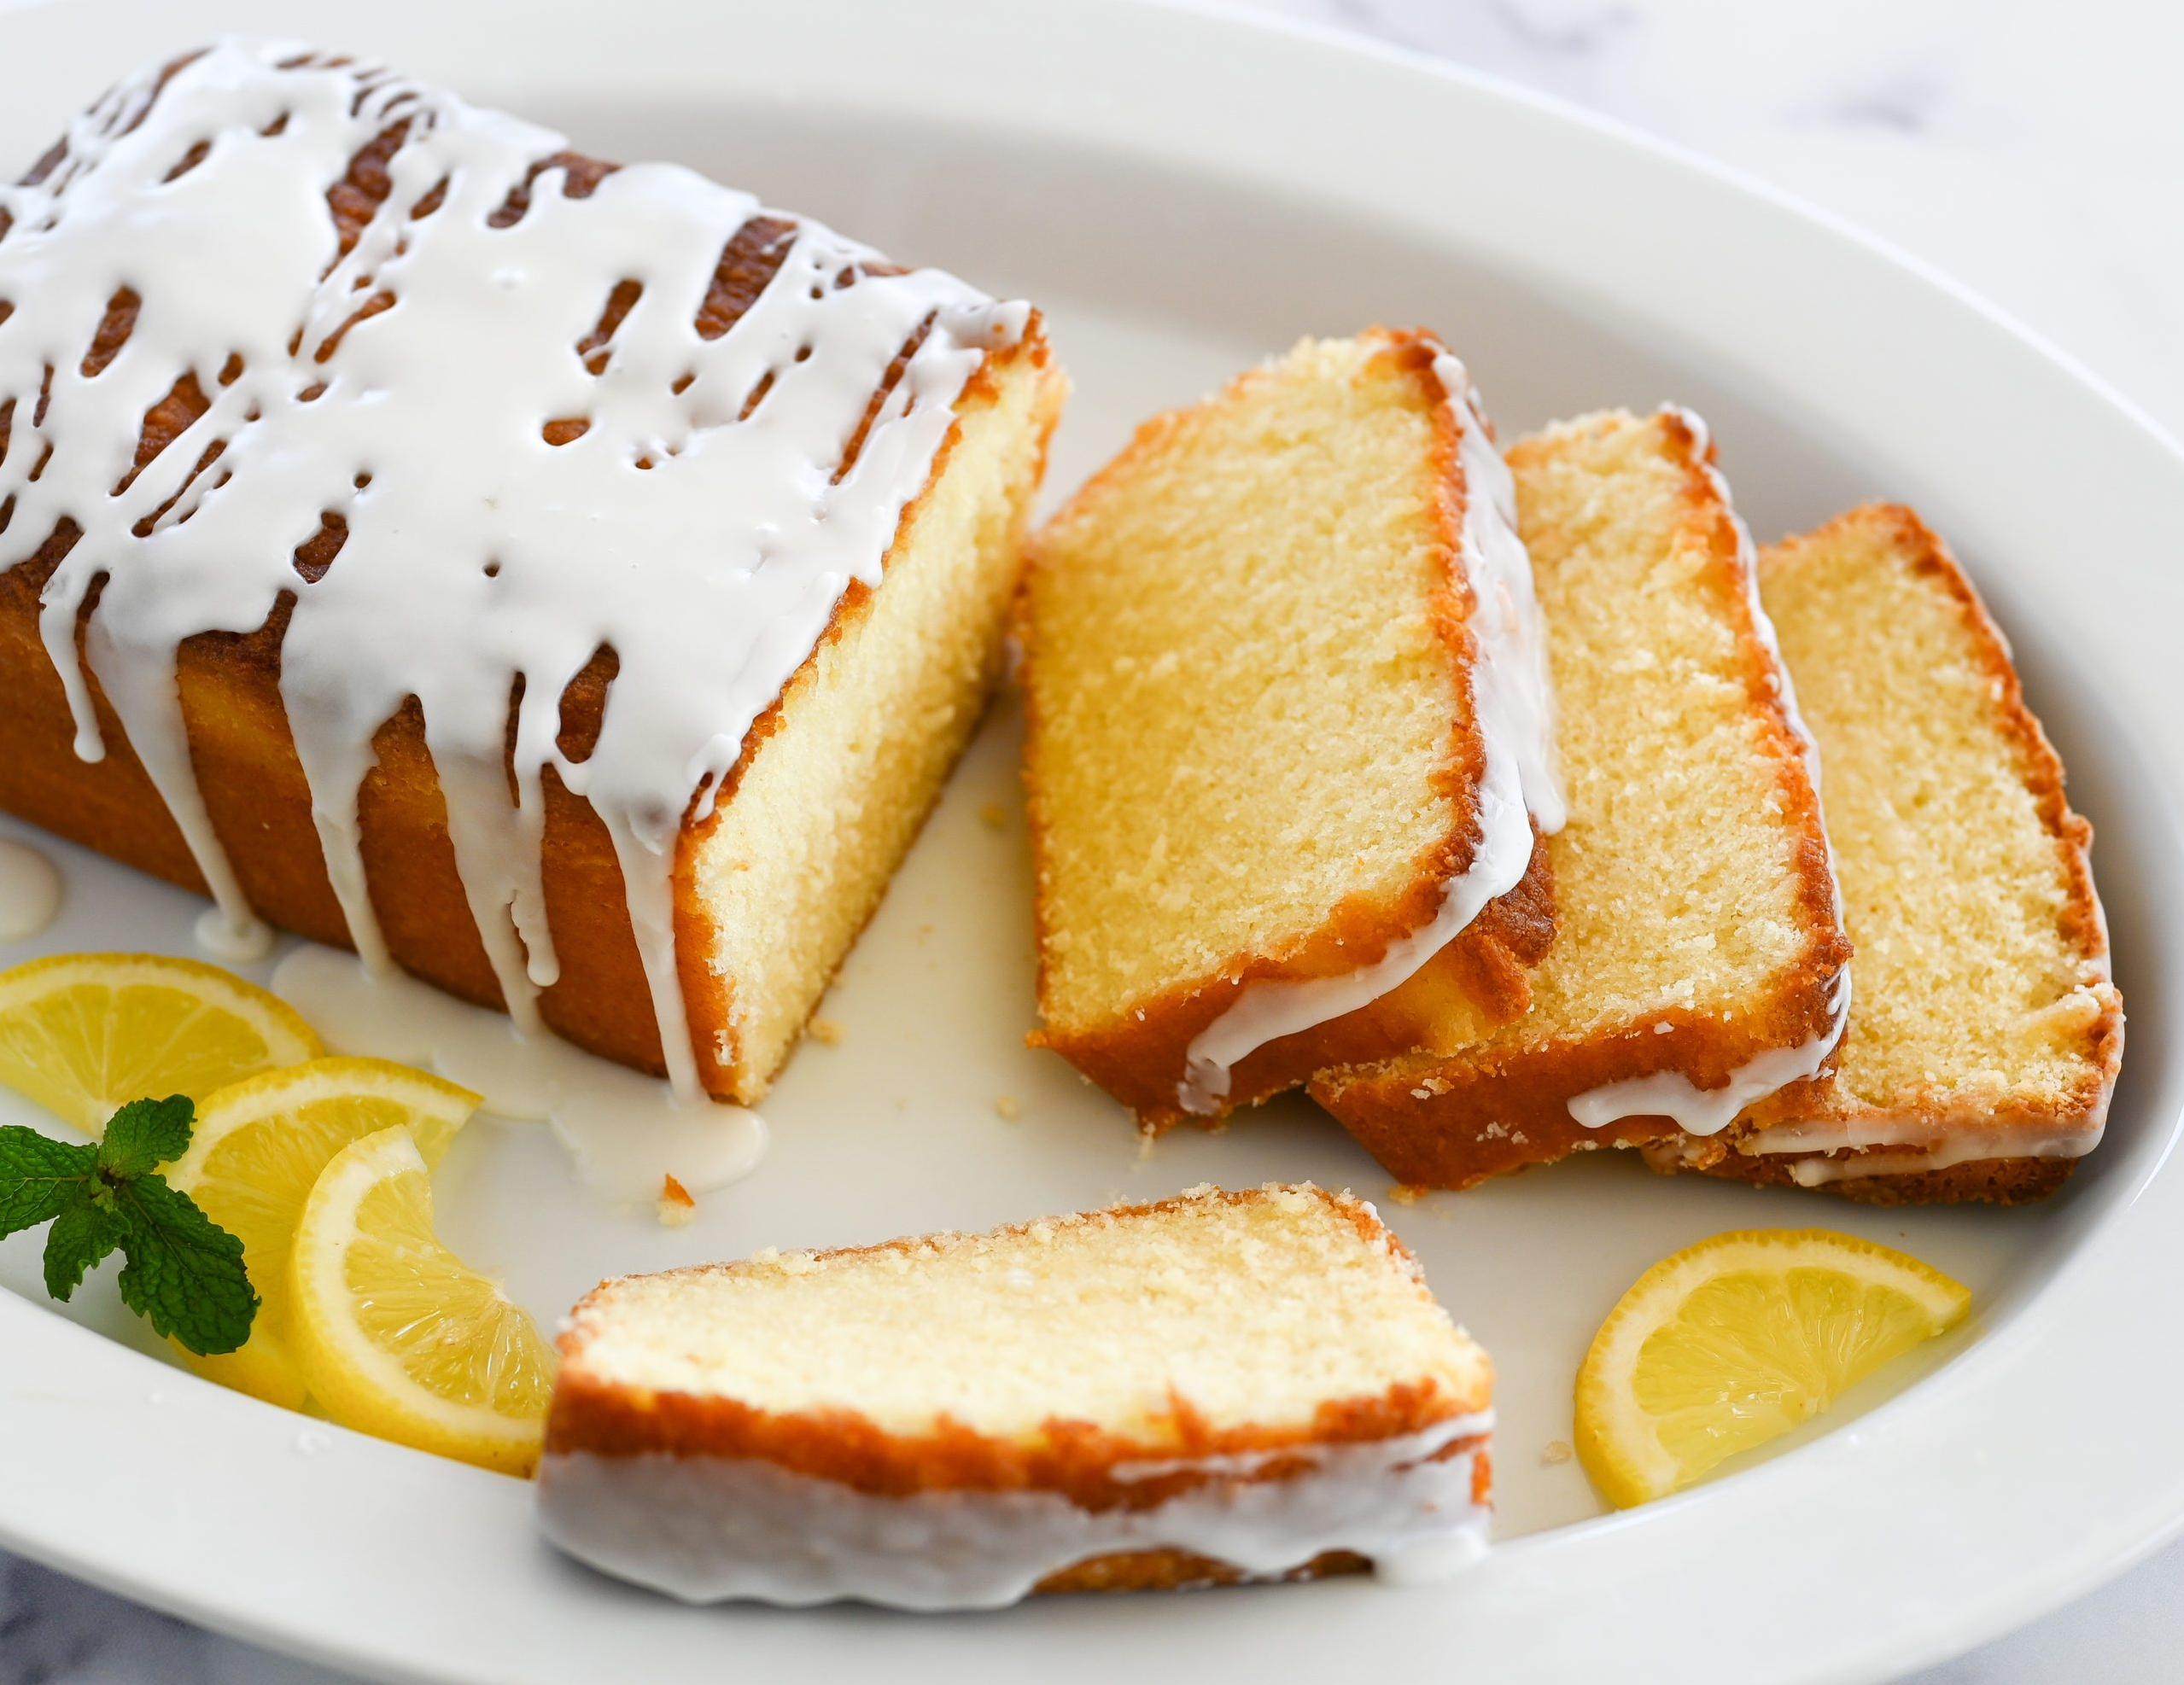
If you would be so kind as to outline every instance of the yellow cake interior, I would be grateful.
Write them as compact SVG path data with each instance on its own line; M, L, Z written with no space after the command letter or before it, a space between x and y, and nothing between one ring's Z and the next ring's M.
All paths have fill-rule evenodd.
M1174 1401L1183 1398L1212 1428L1309 1426L1325 1402L1379 1396L1398 1384L1433 1382L1458 1410L1484 1408L1492 1381L1487 1359L1450 1321L1366 1209L1307 1187L1225 1194L1212 1190L1159 1206L1047 1220L987 1235L943 1235L860 1251L780 1255L611 1282L577 1313L578 1365L588 1383L721 1396L775 1413L851 1408L893 1434L923 1433L945 1418L994 1437L1028 1437L1057 1416L1159 1443L1172 1432Z
M977 723L999 668L1001 629L1019 573L1019 539L1065 388L1057 370L1025 355L993 367L993 399L963 402L958 436L891 551L881 586L794 681L782 701L779 728L762 743L715 825L699 840L691 881L715 930L709 966L728 982L729 1060L739 1100L755 1099L789 1051L873 908Z
M1422 380L1371 336L1305 344L1202 406L1156 420L1037 540L1028 579L1029 691L1037 721L1028 769L1042 834L1043 1006L1050 1029L1063 1035L1120 1017L1135 1002L1210 976L1241 954L1291 955L1350 897L1395 899L1416 883L1422 861L1458 823L1452 797L1436 785L1468 721L1467 699L1428 613L1452 566L1436 502L1447 495L1446 468L1434 457L1436 399Z
M2005 652L1941 569L1920 566L1919 530L1897 510L1866 510L1768 551L1761 574L1764 597L1822 758L1822 804L1835 849L1854 956L1853 1008L1832 1092L1796 1106L1802 1119L1922 1109L1965 1117L2070 1114L2099 1075L2088 1036L2114 1008L2113 988L2087 953L2087 930L2064 845L2048 828L2035 788L2047 757L2008 729L2001 706Z
M1722 518L1670 419L1607 413L1562 424L1518 442L1508 452L1548 638L1568 823L1548 842L1560 921L1556 942L1533 974L1532 1010L1498 1029L1457 1000L1443 1006L1431 1052L1489 1058L1497 1048L1587 1040L1669 1011L1719 1021L1741 1020L1802 960L1812 938L1791 863L1800 835L1784 811L1767 740L1770 725L1750 697L1737 627L1723 615Z

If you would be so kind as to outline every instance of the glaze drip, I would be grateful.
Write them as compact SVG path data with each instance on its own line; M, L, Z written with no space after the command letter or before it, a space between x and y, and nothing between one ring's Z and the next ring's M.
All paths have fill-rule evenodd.
M377 729L414 698L439 778L464 889L511 1017L535 1027L534 993L558 974L540 880L546 775L590 802L611 837L671 1077L686 1096L700 1088L676 965L671 874L686 815L702 821L754 722L814 648L851 583L870 585L954 423L953 404L987 352L1020 337L1029 316L937 271L895 271L866 248L674 166L580 166L558 136L370 66L266 42L229 38L184 64L127 81L76 121L42 176L0 192L0 404L15 400L0 483L23 561L52 534L77 533L43 592L42 634L75 711L79 755L103 754L87 675L94 675L187 840L231 932L256 926L197 790L177 690L177 647L197 633L254 632L288 604L280 685L331 881L359 955L387 964L359 849L358 797ZM563 693L604 650L616 659L595 740L580 760L558 743ZM754 226L771 274L731 315L715 280ZM147 412L184 398L185 381L202 407L161 452L137 463Z
M1427 1585L1463 1571L1486 1554L1492 1510L1476 1497L1478 1461L1493 1418L1486 1411L1392 1439L1301 1448L1282 1455L1306 1466L1280 1478L1253 1478L1259 1460L1195 1459L1116 1471L1124 1480L1189 1471L1206 1478L1152 1507L1085 1510L1054 1490L933 1488L885 1496L757 1460L651 1451L611 1456L580 1449L549 1452L538 1472L536 1519L551 1542L602 1571L695 1603L745 1598L796 1607L845 1599L911 1610L995 1609L1019 1601L1049 1576L1107 1554L1177 1549L1228 1565L1248 1578L1280 1578L1330 1551L1364 1555L1385 1584Z

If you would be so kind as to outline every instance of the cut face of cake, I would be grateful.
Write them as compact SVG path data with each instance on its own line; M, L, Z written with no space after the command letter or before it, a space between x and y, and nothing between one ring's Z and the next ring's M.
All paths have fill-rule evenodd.
M2090 828L2066 803L2062 766L2023 699L2006 644L1946 547L1908 509L1863 507L1762 556L1761 589L1821 755L1822 794L1855 951L1854 1006L1831 1087L1764 1102L1723 1140L1656 1156L1747 1180L1816 1186L1876 1202L2027 1198L2053 1192L2100 1139L2123 1047L2123 1020L2088 857Z
M1301 1082L1322 1065L1384 1055L1416 1041L1420 999L1457 998L1494 1022L1523 1009L1527 973L1553 937L1552 894L1533 836L1559 825L1549 702L1528 563L1515 533L1507 475L1461 364L1428 335L1376 330L1349 341L1308 341L1197 407L1156 418L1033 539L1022 614L1029 730L1025 767L1037 860L1042 1045L1056 1049L1156 1129L1189 1117L1209 1119ZM1413 1003L1395 1012L1386 1000L1415 977Z
M579 1304L567 1322L537 1499L546 1536L602 1570L696 1601L747 1597L792 1605L849 1598L918 1609L999 1606L1035 1591L1147 1589L1359 1570L1415 1579L1463 1566L1485 1543L1492 1369L1486 1357L1433 1300L1414 1260L1364 1204L1307 1186L1233 1192L1205 1187L1161 1203L842 1251L780 1255L607 1282Z
M12 702L0 807L144 870L212 893L234 938L275 924L410 972L696 1090L750 1099L774 1074L933 800L993 681L1024 521L1062 391L1036 317L665 164L620 168L571 154L560 137L352 60L231 39L120 85L0 201L0 676Z
M1559 935L1532 978L1531 1010L1505 1024L1442 1000L1416 1052L1320 1074L1311 1092L1403 1182L1453 1188L1586 1148L1719 1132L1761 1095L1822 1076L1844 1023L1848 956L1804 737L1754 586L1750 551L1696 418L1668 410L1646 417L1608 413L1562 424L1515 445L1509 456L1548 633L1569 819L1549 843Z

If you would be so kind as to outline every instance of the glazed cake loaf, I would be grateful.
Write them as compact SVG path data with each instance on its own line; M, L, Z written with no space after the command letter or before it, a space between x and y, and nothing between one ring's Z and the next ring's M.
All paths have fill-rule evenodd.
M10 711L0 808L218 900L217 934L248 945L269 923L357 951L679 1083L746 1100L766 1087L931 803L993 681L1024 520L1063 388L1036 317L667 165L616 167L569 153L561 137L354 61L231 39L120 85L0 201L0 650Z
M1556 942L1533 975L1531 1011L1505 1025L1443 1003L1416 1052L1320 1074L1311 1092L1403 1182L1453 1188L1581 1150L1718 1132L1761 1095L1822 1077L1844 1022L1848 955L1804 738L1753 583L1750 551L1696 418L1669 409L1651 416L1593 415L1518 442L1509 455L1549 635L1569 822L1548 844L1560 920Z
M1486 1357L1434 1302L1411 1256L1362 1203L1306 1186L1230 1192L1206 1187L1155 1204L842 1251L780 1255L604 1283L567 1321L536 1501L549 1539L599 1568L694 1601L745 1597L794 1605L848 1598L917 1609L999 1606L1035 1591L1153 1589L1363 1569L1406 1580L1453 1571L1477 1555L1486 1536L1492 1369Z
M1032 541L1022 621L1029 728L1025 767L1037 863L1042 1029L1037 1036L1130 1106L1147 1128L1220 1115L1300 1082L1329 1062L1387 1054L1416 1040L1419 1017L1377 1004L1407 977L1502 1020L1526 1005L1527 973L1553 936L1551 893L1533 835L1561 820L1549 760L1550 714L1528 564L1513 529L1506 474L1461 364L1428 335L1375 330L1352 341L1308 341L1202 405L1153 420Z
M1816 1186L1876 1202L2025 1199L2053 1192L2100 1139L2124 1040L2122 1011L2088 858L2090 828L2067 805L2061 764L2024 701L2006 644L1946 547L1908 509L1879 504L1860 509L1763 554L1761 589L1821 754L1822 795L1856 953L1854 1002L1832 1086L1764 1102L1725 1139L1658 1155L1747 1180Z

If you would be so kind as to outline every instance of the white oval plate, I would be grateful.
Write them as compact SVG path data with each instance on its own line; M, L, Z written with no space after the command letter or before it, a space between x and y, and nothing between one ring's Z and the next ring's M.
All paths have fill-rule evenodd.
M1714 421L1741 506L1764 539L1874 495L1912 500L1959 544L2022 650L2029 684L2091 815L2134 1027L2110 1140L2061 1198L2040 1209L1891 1212L1646 1172L1612 1155L1387 1212L1501 1365L1500 1549L1460 1583L1404 1594L1356 1581L1191 1596L1055 1600L966 1619L679 1607L576 1570L534 1542L524 1485L286 1416L162 1365L101 1280L61 1315L38 1293L31 1237L1 1250L0 1542L181 1614L296 1652L394 1676L531 1681L652 1675L1117 1677L1217 1675L1252 1658L1407 1677L1451 1665L1492 1679L1831 1679L1894 1671L1965 1648L2086 1589L2184 1522L2183 1365L2164 1291L2184 1268L2184 1174L2162 1170L2180 1118L2179 1002L2160 933L2184 928L2176 800L2184 776L2174 628L2184 620L2184 460L2139 417L1975 301L1820 219L1628 136L1449 70L1310 34L1117 0L952 0L926 5L531 0L518 13L411 0L341 8L278 0L40 8L0 20L0 161L34 158L73 108L136 61L223 27L255 27L361 50L565 130L595 154L678 158L883 245L1043 303L1077 387L1052 476L1066 490L1154 408L1188 398L1296 336L1385 321L1435 324L1474 365L1505 434L1599 405L1689 401ZM1027 871L1007 707L989 726L826 1007L847 1038L803 1050L770 1101L774 1156L680 1232L597 1204L535 1128L477 1126L441 1178L446 1227L547 1319L605 1272L1020 1217L1191 1185L1309 1176L1379 1195L1387 1178L1302 1102L1140 1152L1117 1109L1019 1040L1031 1018ZM1979 1315L1924 1366L1766 1461L1638 1513L1602 1518L1575 1464L1542 1457L1569 1432L1569 1382L1591 1329L1625 1286L1659 1255L1720 1228L1810 1223L1905 1245L1973 1285ZM191 900L59 848L70 908L32 951L114 945L189 950Z

